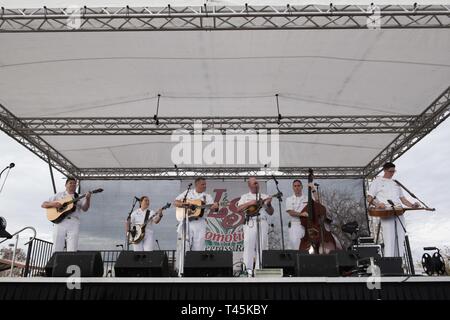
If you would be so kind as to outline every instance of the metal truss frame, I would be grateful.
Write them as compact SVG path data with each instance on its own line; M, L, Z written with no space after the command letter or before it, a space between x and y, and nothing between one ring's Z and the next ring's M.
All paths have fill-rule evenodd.
M42 118L20 118L22 124L15 130L23 134L30 134L43 136L50 135L170 135L184 129L189 135L200 131L195 124L201 122L201 132L209 131L222 134L231 133L240 133L259 132L263 129L273 133L275 129L281 135L296 134L376 134L411 133L420 117L414 116L401 115L399 116L330 116L282 117L281 120L277 117L178 117L145 118L139 117L113 117L91 118L84 117L76 118L48 117Z
M24 146L40 158L61 172L66 175L70 175L77 171L77 167L40 137L33 134L25 134L20 131L25 125L13 114L2 105L0 103L0 129L22 145Z
M450 86L438 97L431 104L417 119L413 131L409 133L403 133L399 135L384 149L364 168L364 176L371 178L381 171L381 166L388 161L393 161L397 159L414 145L423 138L441 123L450 116Z
M274 172L263 168L248 168L242 167L230 168L214 167L202 168L171 168L78 168L39 136L48 134L58 135L69 134L87 134L124 134L125 130L142 130L133 134L142 134L143 130L156 130L154 119L139 124L141 128L130 128L136 118L112 119L122 123L125 128L109 127L111 118L97 119L78 118L72 119L48 118L49 122L41 118L18 118L0 104L0 128L13 138L45 161L50 161L51 165L66 175L73 175L83 180L104 179L110 180L119 179L137 180L150 179L186 179L201 175L209 178L230 179L239 179L254 175L262 177L270 177ZM284 127L286 134L292 133L305 134L330 133L356 133L360 134L369 133L386 133L383 128L393 125L400 134L364 168L356 167L322 167L314 168L317 177L328 178L371 178L379 172L382 164L387 161L394 161L424 137L432 130L450 116L450 86L419 116L398 116L316 117L310 117L286 118L290 128ZM248 118L220 118L205 118L210 128L217 128L246 129L245 125L249 125ZM306 176L308 168L298 167L296 168L279 168L275 173L276 176L288 178ZM266 125L274 125L275 118L267 119L260 117L258 121L252 121L253 129L257 122L262 129ZM375 126L364 131L363 127L367 124ZM170 120L170 118L162 118L161 125ZM95 127L85 127L87 123ZM279 126L285 121L283 117ZM63 130L65 126L73 127ZM164 129L171 131L174 127ZM176 123L180 124L176 118Z
M281 30L294 29L368 29L391 28L450 28L450 6L446 5L407 6L397 5L374 6L366 7L354 5L326 6L309 5L261 6L222 6L206 4L202 6L173 7L169 5L157 8L145 7L91 8L86 7L74 8L7 9L2 7L0 13L0 32L24 32L99 31L143 31L220 30L277 29Z
M248 168L238 167L234 168L192 167L182 167L178 168L172 167L170 168L83 168L76 176L83 180L164 180L193 179L200 176L210 179L244 179L250 176L255 176L263 178L271 178L272 174L280 178L308 178L308 168L304 167L285 167L274 170L270 168ZM330 179L347 178L362 178L364 167L317 167L313 169L316 178L326 178Z

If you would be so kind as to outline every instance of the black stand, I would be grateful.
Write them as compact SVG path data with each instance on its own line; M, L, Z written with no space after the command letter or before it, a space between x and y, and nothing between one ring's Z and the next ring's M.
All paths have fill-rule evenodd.
M430 209L427 205L418 198L402 184L397 180L394 179L393 181L402 188L413 198L419 201L425 208L429 208Z
M130 222L131 218L131 215L134 210L135 206L138 201L139 200L135 197L134 196L132 206L130 212L129 212L127 217L128 229L126 236L126 248L127 252L129 249L129 245L130 245L129 241L128 234L131 233L131 226Z
M10 165L3 169L0 173L0 179L1 177L1 176L5 170L10 169L15 166L14 165L12 162ZM8 173L6 177L4 182L3 183L1 187L0 185L0 193L2 192L4 184L6 183L6 180L9 174L9 170Z
M282 245L282 249L284 252L285 248L284 237L283 222L282 209L281 207L282 197L280 196L278 198L277 196L279 209L280 219L281 237ZM275 182L277 191L279 195L282 195L282 194L278 186L278 181L277 181L274 176L273 178Z
M404 225L398 216L398 215L394 214L395 220L394 219L395 236L396 246L399 257L400 256L398 240L397 224L397 220L398 220L404 232L405 236L404 245L405 247L406 259L410 273L411 275L415 275L415 273L413 261L410 247L409 238L406 229ZM393 203L390 203L392 208L393 209L395 213L395 207Z
M256 242L257 248L257 252L256 259L255 263L257 263L258 269L261 269L262 263L261 240L260 225L260 213L258 213L256 217L257 237L257 244ZM257 192L256 198L258 203L261 199L261 196L259 192ZM252 268L254 269L257 267L255 266Z
M184 210L182 230L182 247L180 251L178 274L179 277L182 277L184 273L184 261L186 250L186 236L188 231L187 227L188 219L188 215L187 206L185 205L187 198L187 196L189 192L192 185L192 183L190 183L182 201L184 205Z

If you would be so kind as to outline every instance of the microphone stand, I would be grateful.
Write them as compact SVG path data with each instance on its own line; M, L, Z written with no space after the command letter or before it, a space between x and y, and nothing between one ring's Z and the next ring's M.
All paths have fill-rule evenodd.
M0 189L0 194L2 191L4 186L9 175L9 171L11 170L9 170L3 183ZM3 169L0 173L0 179L1 177L1 176L5 170L10 169L15 166L11 166L12 164Z
M161 251L160 244L159 246L159 242L156 238L156 241L159 251Z
M260 216L262 214L258 212L256 217L257 237L257 263L258 269L261 269L262 262L261 251L261 243L260 224ZM258 189L256 196L257 200L257 204L261 199L261 196Z
M285 248L284 238L283 221L282 210L281 206L282 198L282 194L278 186L278 182L274 176L271 177L274 179L277 191L280 196L278 198L277 196L279 209L280 221L281 235L282 245L282 249L284 252Z
M183 223L182 230L182 244L181 242L182 247L180 251L180 255L178 273L178 277L182 277L184 273L184 261L186 249L186 237L188 229L187 230L188 216L188 210L187 206L184 206L184 215L182 223ZM190 183L186 192L183 199L183 204L185 204L187 199L187 196L189 192L192 185L192 183Z
M430 208L427 205L418 198L402 184L397 180L393 179L394 182L402 188L412 197L420 202L425 208Z
M404 232L405 236L404 244L406 252L406 257L407 263L409 266L409 270L411 274L411 275L415 275L415 271L414 267L413 262L410 246L408 234L404 225L400 219L396 213L395 215L395 208L394 204L392 200L388 200L389 203L394 211L394 216L396 220L394 220L395 226L395 236L396 246L398 254L400 253L399 250L398 240L397 225L397 219L398 220Z
M129 240L128 235L130 234L131 230L131 225L130 223L131 215L134 210L135 206L138 201L135 197L133 200L133 201L131 209L129 212L127 217L128 229L126 236L126 249L128 252L129 248Z

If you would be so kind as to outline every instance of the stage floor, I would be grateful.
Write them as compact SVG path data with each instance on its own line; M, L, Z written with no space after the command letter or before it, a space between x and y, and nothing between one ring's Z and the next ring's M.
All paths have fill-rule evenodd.
M203 301L212 300L317 300L450 300L450 277L400 276L402 277L382 277L378 279L363 277L318 277L250 278L109 278L0 278L0 300L172 300L176 301L199 300Z

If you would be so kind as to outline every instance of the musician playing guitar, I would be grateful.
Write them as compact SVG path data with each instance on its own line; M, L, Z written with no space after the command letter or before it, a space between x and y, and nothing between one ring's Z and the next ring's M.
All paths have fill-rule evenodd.
M393 180L393 176L396 172L394 164L390 162L383 164L383 176L375 178L371 184L368 193L368 198L369 206L378 209L391 209L393 203L395 208L401 208L402 204L409 208L419 208L420 206L418 202L412 203L406 199L400 186ZM384 257L393 257L398 256L403 257L404 253L404 242L405 236L404 229L401 225L405 226L405 220L403 215L392 215L392 216L380 218L384 241Z
M205 249L206 223L205 210L202 210L200 215L192 216L188 216L188 220L186 230L186 238L188 242L186 250L199 251L204 251ZM197 177L194 182L194 190L190 190L186 195L187 190L176 197L175 202L176 207L181 208L186 208L188 213L192 206L189 202L191 200L201 200L202 204L207 205L211 205L209 210L216 210L219 208L219 204L214 202L212 197L206 192L206 179L202 177ZM181 222L177 231L181 235L183 225ZM186 202L182 201L186 198Z
M162 207L156 211L149 209L150 203L150 199L146 196L142 196L140 199L140 207L134 211L131 215L129 223L133 226L146 224L145 229L145 234L143 239L137 243L133 243L133 251L153 251L155 242L154 235L154 229L153 225L159 223L163 215L162 212ZM128 221L126 225L127 231L129 228Z
M77 251L78 247L78 243L80 220L81 211L87 212L90 206L91 193L88 192L83 200L76 202L71 213L66 216L61 222L54 224L53 235L53 252L63 251L65 243L67 251ZM63 206L58 200L70 196L74 198L78 197L75 191L77 186L77 182L75 178L71 177L68 177L65 184L66 190L58 193L51 197L49 200L42 203L41 207L46 209L53 208L59 208Z

